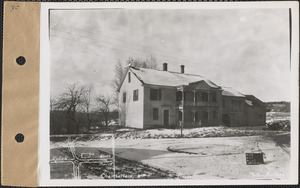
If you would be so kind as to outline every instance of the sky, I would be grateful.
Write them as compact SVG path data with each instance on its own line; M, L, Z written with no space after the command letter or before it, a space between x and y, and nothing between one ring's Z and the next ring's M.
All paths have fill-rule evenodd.
M265 102L272 101L290 101L289 16L288 9L202 9L184 10L148 9L144 10L134 9L95 9L91 10L50 10L50 48L51 96L56 97L64 91L67 84L77 83L81 85L93 85L96 93L110 95L113 91L111 85L114 75L115 64L119 60L124 64L129 57L138 58L156 57L159 69L162 69L162 64L166 62L170 71L180 72L180 65L185 65L185 73L202 75L220 86L231 87L244 94L251 94Z

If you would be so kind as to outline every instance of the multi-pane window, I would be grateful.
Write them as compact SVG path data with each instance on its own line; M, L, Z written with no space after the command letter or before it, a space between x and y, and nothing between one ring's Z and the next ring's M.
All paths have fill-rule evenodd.
M182 101L182 91L177 91L176 94L176 101Z
M150 88L150 100L161 100L161 89L154 89Z
M128 72L128 81L130 84L131 80L131 74L132 73Z
M158 120L158 108L153 108L153 120Z
M123 103L127 102L126 101L126 92L124 92L123 95Z
M138 99L138 90L139 89L133 91L133 101L137 101Z

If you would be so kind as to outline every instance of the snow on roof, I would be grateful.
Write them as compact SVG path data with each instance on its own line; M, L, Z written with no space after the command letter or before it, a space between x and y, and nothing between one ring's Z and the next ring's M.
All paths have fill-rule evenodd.
M250 106L254 105L253 104L253 102L249 100L246 99L245 101L247 105L248 104Z
M243 94L237 91L230 87L222 87L223 90L222 93L223 96L232 96L241 97L245 97Z
M219 86L218 86L209 80L199 75L187 74L180 73L167 71L156 70L152 69L140 68L131 67L131 71L137 76L139 80L146 84L156 85L167 86L171 86L188 85L195 82L201 81L205 81L210 87L219 88Z

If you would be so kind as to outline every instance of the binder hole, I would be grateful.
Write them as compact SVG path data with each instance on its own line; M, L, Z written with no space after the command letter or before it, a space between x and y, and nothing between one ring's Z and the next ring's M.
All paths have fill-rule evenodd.
M22 56L19 56L16 60L17 64L20 65L24 65L26 63L26 59Z
M15 138L16 141L19 142L19 143L24 141L24 135L20 133L16 135Z

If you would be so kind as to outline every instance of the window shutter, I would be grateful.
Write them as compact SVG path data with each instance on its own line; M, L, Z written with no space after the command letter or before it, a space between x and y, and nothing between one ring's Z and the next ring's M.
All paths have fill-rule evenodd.
M197 110L195 113L195 120L196 122L199 121L198 112Z
M153 90L154 89L150 88L150 100L153 100L154 99L153 94Z
M159 100L161 100L161 89L158 89Z

